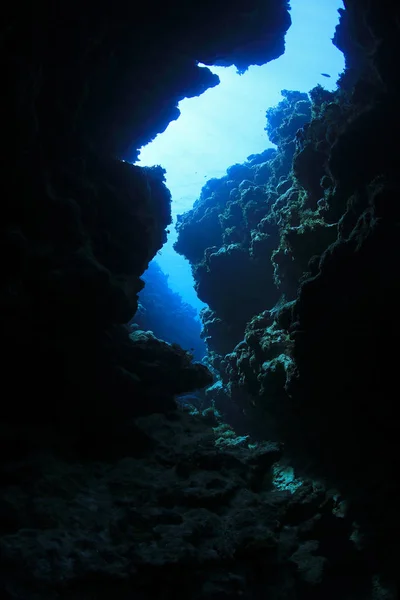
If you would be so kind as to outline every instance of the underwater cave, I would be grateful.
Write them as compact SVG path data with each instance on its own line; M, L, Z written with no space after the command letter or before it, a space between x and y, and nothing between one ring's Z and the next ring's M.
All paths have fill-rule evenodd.
M24 8L8 5L1 30L3 77L3 191L1 329L3 346L0 439L0 600L265 600L396 600L399 596L399 421L395 391L400 327L394 313L400 299L399 246L399 82L400 8L374 0L246 0L134 4L120 0L103 6L89 0L57 4L41 0Z

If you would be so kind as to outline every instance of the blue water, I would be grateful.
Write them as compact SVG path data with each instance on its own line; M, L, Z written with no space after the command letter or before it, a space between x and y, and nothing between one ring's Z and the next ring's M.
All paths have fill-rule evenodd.
M343 7L341 0L292 0L291 5L292 25L287 34L285 55L261 67L253 66L244 75L238 75L235 68L210 67L220 78L220 84L196 98L186 99L178 103L182 115L151 143L142 149L137 164L141 166L160 164L167 170L167 185L172 195L172 211L174 223L177 215L190 209L208 178L222 177L231 164L244 162L250 154L259 153L272 146L264 130L266 123L265 113L268 108L277 104L282 99L280 91L286 89L307 92L319 83L329 90L335 89L338 76L344 68L344 57L331 42L338 19L337 9ZM186 302L200 310L204 305L196 296L191 270L187 261L173 250L176 232L172 224L167 242L155 259L164 271L169 274L169 284L172 290L180 294ZM325 77L322 73L329 74L330 78Z

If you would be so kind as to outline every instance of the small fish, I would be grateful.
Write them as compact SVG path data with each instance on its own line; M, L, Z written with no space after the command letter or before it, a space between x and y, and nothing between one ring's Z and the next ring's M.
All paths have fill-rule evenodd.
M325 73L321 73L322 76L329 78L331 77L329 74Z

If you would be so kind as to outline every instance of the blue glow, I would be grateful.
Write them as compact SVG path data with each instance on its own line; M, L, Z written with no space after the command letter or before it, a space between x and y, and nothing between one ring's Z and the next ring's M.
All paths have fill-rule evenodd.
M307 92L319 83L329 90L335 90L337 77L344 68L344 57L331 42L338 19L337 8L343 8L342 0L293 0L291 9L292 25L287 34L285 55L261 67L254 66L241 76L237 74L235 68L210 67L220 77L221 83L198 97L181 101L178 105L182 115L150 144L141 150L138 166L161 164L167 171L167 185L171 192L173 201L172 208L173 217L190 209L208 178L225 176L226 168L235 163L245 161L250 154L259 153L271 146L264 128L266 124L265 112L268 108L277 104L281 99L280 90L285 89ZM172 289L181 294L184 300L199 309L203 306L195 294L190 268L186 260L176 254L172 246L177 237L173 225L168 241L156 258L162 269L169 274L169 283Z

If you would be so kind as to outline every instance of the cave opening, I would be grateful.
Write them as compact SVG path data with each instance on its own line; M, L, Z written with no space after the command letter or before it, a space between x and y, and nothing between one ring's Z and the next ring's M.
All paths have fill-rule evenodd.
M322 4L316 0L295 0L290 7L292 23L285 37L285 54L263 66L251 66L244 72L239 72L234 66L228 67L199 64L199 68L210 69L219 79L219 83L196 97L182 100L178 106L181 115L169 124L165 132L158 134L154 140L140 149L139 157L135 164L142 166L160 165L166 169L166 184L172 195L172 223L168 230L168 239L151 263L143 276L145 287L139 296L139 309L133 321L134 326L152 330L157 336L170 342L176 342L193 351L196 360L201 360L206 354L206 346L200 337L201 325L198 313L209 306L207 295L199 297L192 271L195 266L183 253L176 251L180 215L191 210L194 203L212 180L224 185L229 167L242 164L258 163L254 157L277 145L269 138L268 110L283 101L282 90L295 90L304 94L319 84L327 91L336 90L338 77L344 68L344 56L331 42L338 20L338 9L343 7L342 0L331 0ZM273 113L269 110L269 116L273 119ZM307 119L312 117L308 110ZM298 126L303 124L300 118Z
M335 24L311 28L314 16L328 15L327 2L298 0L292 3L292 29L287 0L38 1L22 10L18 3L8 3L1 34L3 154L2 163L0 326L2 397L0 418L0 598L3 600L399 600L399 487L396 475L400 470L397 376L400 338L400 4L380 0L345 0L333 42L345 54L345 69L336 88L328 52L338 52L329 42ZM198 295L207 305L201 315L208 356L187 351L200 328L195 305L183 315L179 299L166 290L173 278L193 295L193 280L171 267L169 281L152 258L172 255L174 224L162 167L137 165L138 149L164 131L155 141L165 150L147 164L166 166L178 228L175 250L191 264ZM158 337L138 304L142 274L151 262L141 307L157 315ZM286 82L291 36L303 18L303 32ZM127 324L135 313L144 322L131 330ZM279 83L274 100L267 99L276 78Z

